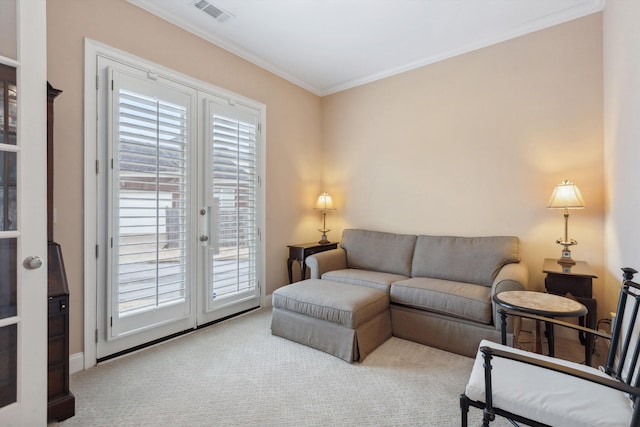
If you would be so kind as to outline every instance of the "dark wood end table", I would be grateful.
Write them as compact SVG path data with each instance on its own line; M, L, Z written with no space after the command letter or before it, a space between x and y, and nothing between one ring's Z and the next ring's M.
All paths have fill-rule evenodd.
M592 291L592 282L597 276L588 263L582 261L578 261L573 265L561 264L555 259L544 259L543 271L546 275L545 282L545 287L548 293L559 295L572 297L587 307L589 313L584 317L579 318L579 325L587 327L591 329L596 329L597 325L597 301L593 298ZM579 336L581 344L586 345L586 336L581 332Z
M517 314L518 312L553 318L560 317L579 317L584 316L588 313L588 309L582 304L572 299L557 295L539 292L527 291L506 291L495 294L493 298L496 304L513 312L509 313L501 309L499 312L501 316L502 344L506 344L506 318L507 314ZM548 342L549 356L554 357L554 337L553 324L549 322L545 322ZM542 354L541 333L540 322L536 320L536 346L535 351ZM585 353L586 359L586 363L590 366L590 350L588 347Z
M320 244L316 242L288 245L289 251L289 256L287 263L289 283L293 283L292 267L293 261L298 261L300 264L301 276L300 276L303 281L306 277L306 263L305 261L307 257L313 254L335 249L338 247L338 242L334 243Z

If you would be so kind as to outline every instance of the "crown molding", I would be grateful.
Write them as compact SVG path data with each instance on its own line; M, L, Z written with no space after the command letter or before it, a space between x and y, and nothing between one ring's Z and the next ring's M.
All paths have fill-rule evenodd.
M215 45L308 91L321 97L333 94L370 83L460 55L567 22L595 13L601 12L605 6L606 0L598 0L588 3L582 3L528 22L511 31L501 34L451 50L400 66L391 68L346 81L330 87L320 88L306 81L287 72L278 66L263 59L258 55L241 47L230 41L205 32L190 23L165 12L157 7L152 0L126 0L130 3Z

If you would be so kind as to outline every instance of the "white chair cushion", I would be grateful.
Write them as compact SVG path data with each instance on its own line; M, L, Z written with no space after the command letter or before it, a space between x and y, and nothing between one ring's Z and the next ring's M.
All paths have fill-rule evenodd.
M629 426L633 410L629 399L622 392L568 375L494 356L491 362L492 368L492 391L494 407L549 425L566 427L605 426ZM475 401L485 402L484 361L482 353L478 351L471 375L465 391L466 396ZM607 378L609 377L597 369L575 363L528 352L484 340L479 345L508 351L555 363Z

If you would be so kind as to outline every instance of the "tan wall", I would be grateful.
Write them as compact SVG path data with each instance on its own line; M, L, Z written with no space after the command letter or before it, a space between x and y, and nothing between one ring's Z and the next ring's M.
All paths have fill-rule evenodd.
M70 354L83 351L83 89L83 37L90 38L258 101L267 105L266 240L266 263L267 295L286 282L286 245L295 242L309 241L318 237L315 228L318 218L311 215L310 207L320 191L321 171L318 159L320 152L321 105L320 98L122 0L57 0L47 2L48 78L53 86L64 91L57 99L55 105L55 205L57 212L55 239L63 249L71 296Z
M323 177L327 191L334 195L338 211L329 221L334 230L329 237L337 240L343 227L357 227L396 232L461 235L515 235L521 237L523 261L529 266L532 288L543 288L542 259L559 257L561 247L554 242L563 234L563 211L545 209L553 187L563 179L572 179L582 191L587 209L571 212L569 234L580 243L573 249L574 259L589 261L600 277L603 271L603 122L601 13L590 16L366 85L323 98ZM602 300L602 281L597 279L594 286L597 299Z
M615 311L621 280L621 267L630 267L640 270L640 229L638 218L640 218L640 169L638 163L640 155L640 58L637 54L640 50L640 28L637 24L640 19L640 2L625 0L607 2L603 15L604 77L605 169L606 195L605 205L607 214L605 231L606 263L606 300L610 311ZM609 312L605 313L609 317Z

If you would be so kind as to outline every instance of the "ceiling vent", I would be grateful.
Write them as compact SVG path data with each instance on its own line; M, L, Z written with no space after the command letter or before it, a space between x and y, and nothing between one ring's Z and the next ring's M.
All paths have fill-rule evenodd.
M193 3L194 6L215 19L216 20L221 23L223 23L233 16L232 14L212 5L206 0L200 0Z

